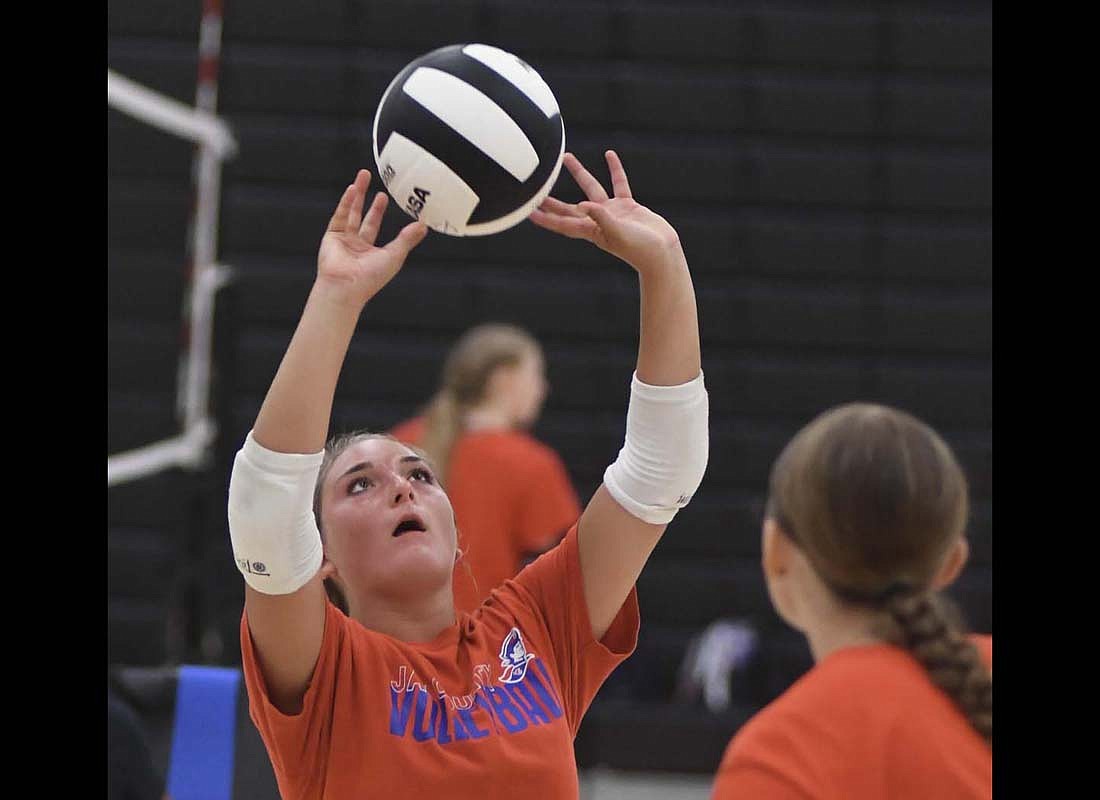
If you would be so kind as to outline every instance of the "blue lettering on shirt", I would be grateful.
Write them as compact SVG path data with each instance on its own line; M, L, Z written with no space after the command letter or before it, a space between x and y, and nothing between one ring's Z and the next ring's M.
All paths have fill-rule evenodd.
M427 708L428 696L426 691L418 689L415 693L416 695L415 714L413 730L414 739L419 742L429 740L434 738L434 726L430 724L425 727L424 720L425 712ZM433 717L436 712L433 704ZM435 723L433 718L430 723Z
M470 737L476 739L480 739L489 735L489 731L478 727L472 715L473 709L457 709L456 726L456 739L460 740ZM465 734L457 734L461 727L459 724L460 719L465 728Z
M553 683L541 660L536 659L535 663L538 668L538 672L542 674L545 679L545 684L540 680L534 671L528 671L527 680L533 687L540 698L549 709L552 715L556 718L562 717L563 712L560 702L560 698L557 698Z
M397 736L404 736L407 729L410 713L414 700L413 693L404 691L398 692L391 687L390 692L391 698L390 734Z
M445 695L433 696L423 688L390 689L391 708L389 733L405 739L411 726L413 739L418 742L435 741L444 746L457 741L482 740L491 734L508 735L519 733L530 727L553 723L564 715L561 700L542 661L535 656L521 679L514 683L495 686L481 686L468 698L474 702L469 708L461 708ZM482 727L476 715L483 712L488 718L492 728Z
M528 727L528 721L512 701L510 695L504 690L489 693L489 698L494 707L498 719L503 723L510 733L518 733Z
M523 682L506 687L516 705L523 711L532 724L537 725L551 722L551 718L535 699L528 688Z
M486 698L488 694L480 689L475 695L474 699L477 706L485 710L489 717L495 731L498 735L502 733L497 721L496 714L491 703Z
M441 745L448 744L453 740L447 729L447 724L448 718L445 698L438 697L433 700L432 715L432 726L436 733L436 741Z

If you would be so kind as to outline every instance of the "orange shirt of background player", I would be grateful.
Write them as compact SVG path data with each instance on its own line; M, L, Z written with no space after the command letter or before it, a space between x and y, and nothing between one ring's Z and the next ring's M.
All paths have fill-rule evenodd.
M554 451L527 434L512 430L469 432L460 436L453 447L444 483L455 512L463 557L456 566L454 586L456 612L471 612L489 595L490 591L520 571L526 554L538 554L554 544L580 517L581 507L563 464ZM421 417L397 425L391 432L395 438L414 445L420 442L425 424Z
M992 797L992 754L990 748L946 694L934 686L924 668L904 650L884 644L844 648L829 655L744 726L729 744L715 780L713 800L793 800L797 799L890 800L969 800ZM992 636L971 637L991 669Z

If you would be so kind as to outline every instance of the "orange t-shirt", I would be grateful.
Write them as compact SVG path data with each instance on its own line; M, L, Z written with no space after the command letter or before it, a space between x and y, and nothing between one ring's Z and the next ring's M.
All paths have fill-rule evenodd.
M499 587L473 615L460 614L458 621L427 643L407 643L367 629L327 603L324 635L318 661L300 714L284 715L269 702L244 615L241 621L241 649L251 716L265 742L283 799L343 800L347 798L509 798L578 798L579 787L572 740L592 699L611 671L631 654L637 642L639 614L636 592L633 588L602 640L594 640L583 593L575 525L561 543Z
M580 518L581 508L564 466L553 450L524 433L513 431L487 431L463 434L457 441L450 456L445 488L454 508L464 558L457 563L454 578L456 610L472 612L489 594L491 590L520 571L524 554L543 552ZM390 432L396 439L415 445L421 441L425 424L422 417L401 423Z
M928 800L969 800L992 797L992 751L945 693L933 685L922 666L905 651L887 644L841 649L824 659L743 727L728 746L717 775L712 796L715 800L826 800ZM976 636L972 637L991 670L992 636Z

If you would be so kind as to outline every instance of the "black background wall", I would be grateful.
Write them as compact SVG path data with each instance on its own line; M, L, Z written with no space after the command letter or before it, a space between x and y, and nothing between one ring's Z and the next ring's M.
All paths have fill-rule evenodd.
M639 2L583 0L549 3L485 0L280 3L226 0L219 105L242 147L224 173L220 227L220 259L237 270L237 283L222 313L218 402L226 421L219 458L198 475L173 471L109 490L109 661L114 664L235 663L242 588L232 566L224 520L227 455L244 438L290 336L313 276L317 243L336 199L359 166L374 170L369 134L376 104L390 79L410 60L443 44L478 41L499 46L524 58L546 78L562 106L569 150L599 170L606 147L620 152L638 199L666 216L679 230L698 288L712 428L711 466L693 504L678 516L639 582L644 627L637 655L609 681L577 741L581 761L711 771L732 729L809 665L808 649L770 611L758 565L759 516L768 467L787 438L817 412L844 401L872 399L907 409L936 426L957 450L973 492L972 562L953 591L975 630L991 631L992 24L990 3ZM621 443L637 330L637 287L631 269L594 249L523 224L495 237L459 240L433 234L363 316L338 392L334 428L385 427L412 413L431 394L446 347L468 326L493 319L514 322L533 330L546 346L552 392L535 434L561 452L582 498L591 495ZM173 402L187 221L191 205L191 147L108 110L109 454L172 434ZM200 2L109 1L108 67L185 102L194 103ZM763 634L757 659L734 688L734 707L725 716L667 703L688 638L721 616L750 620ZM661 753L619 733L662 719ZM391 208L382 236L389 237L406 218ZM554 194L580 197L566 176Z

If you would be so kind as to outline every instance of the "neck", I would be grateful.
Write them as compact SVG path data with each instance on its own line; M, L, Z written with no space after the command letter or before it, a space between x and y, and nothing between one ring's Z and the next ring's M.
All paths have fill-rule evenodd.
M348 598L350 617L369 629L408 643L421 643L430 641L456 622L452 588L449 581L440 590L410 601L408 597L373 596L367 600Z
M832 600L805 614L807 618L803 627L803 633L807 637L815 663L819 663L833 653L846 648L883 643L881 638L873 633L879 614L873 610L842 605Z
M500 430L506 430L513 428L513 422L510 415L501 406L490 404L485 404L468 410L464 418L464 428L469 432Z
M792 577L794 581L797 626L808 640L816 664L835 652L850 647L874 644L883 641L875 633L881 614L874 609L843 602L826 586L807 561L801 558Z

